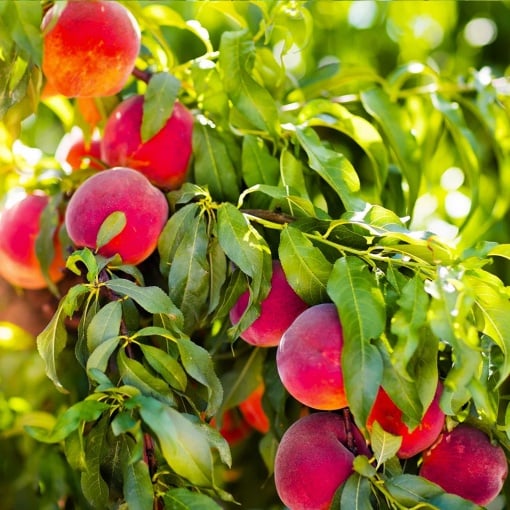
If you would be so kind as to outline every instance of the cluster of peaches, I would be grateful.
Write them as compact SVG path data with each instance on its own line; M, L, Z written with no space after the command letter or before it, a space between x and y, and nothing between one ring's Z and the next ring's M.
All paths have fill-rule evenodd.
M376 421L387 433L403 437L397 455L401 460L421 455L420 474L444 489L481 505L487 504L499 494L507 474L507 463L503 451L478 429L463 423L446 431L444 414L439 405L442 387L439 380L436 393L419 426L409 431L399 409L381 387L373 406L368 421L359 428L341 412L349 407L342 376L343 331L336 308L331 302L309 306L290 288L280 261L274 261L271 290L261 305L260 316L240 335L243 340L257 347L275 348L278 373L287 392L307 409L302 417L287 429L278 447L274 466L276 487L281 500L292 510L317 510L329 508L334 495L353 471L353 462L356 455L371 457L370 444L362 430L370 431ZM63 228L75 247L88 247L104 257L119 255L124 264L138 265L152 255L169 214L166 191L179 188L185 179L191 155L193 114L177 100L170 118L156 135L144 142L140 137L145 96L133 95L119 104L107 119L101 136L88 142L79 137L66 138L57 152L57 159L73 171L84 166L97 171L79 185L65 204L60 223L54 230L54 256L46 268L41 268L35 242L41 229L41 217L51 198L41 191L28 194L6 205L0 213L0 275L14 286L30 289L45 288L49 281L58 282L64 275L65 255L59 235ZM81 2L70 0L62 12L50 9L43 20L44 40L43 70L50 88L67 97L82 98L114 95L124 87L131 74L140 49L140 30L130 12L119 3L108 1ZM269 431L270 423L262 404L264 387L260 386L239 408L246 421L262 433ZM236 325L247 306L249 297L246 292L231 311L230 320ZM118 233L99 244L101 229L107 219L118 226ZM93 34L97 34L100 46L93 48Z
M278 446L274 468L276 489L282 501L292 510L325 510L329 508L336 492L353 472L353 462L356 455L372 456L369 442L348 413L349 404L343 381L341 360L344 341L343 330L336 307L331 302L309 306L295 293L288 283L280 262L274 260L270 293L262 303L260 316L240 335L246 342L259 347L276 347L277 370L282 383L290 395L304 406L307 412L287 429ZM421 455L419 474L449 492L481 505L486 505L497 497L507 476L508 469L505 454L501 447L493 444L487 434L464 422L447 431L445 415L440 407L442 384L438 381L436 392L419 425L411 430L406 425L402 412L381 386L374 402L366 424L362 428L370 432L376 421L386 433L402 438L396 456L402 460ZM245 292L230 312L232 323L237 323L247 305L249 296Z

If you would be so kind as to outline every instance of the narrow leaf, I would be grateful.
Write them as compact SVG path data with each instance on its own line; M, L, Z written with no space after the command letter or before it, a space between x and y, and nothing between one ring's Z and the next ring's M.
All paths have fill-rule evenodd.
M185 488L172 488L166 492L163 498L166 510L220 510L223 508L207 495L192 491Z
M363 261L354 257L344 257L337 260L333 268L327 287L329 295L337 307L343 331L344 343L342 354L342 365L347 397L352 411L357 423L365 424L372 406L382 379L383 365L380 353L371 341L378 338L384 330L386 317L383 296L373 275ZM361 379L364 384L358 384Z
M281 263L290 285L299 296L310 305L322 303L327 299L327 285L333 266L326 258L319 248L315 247L311 241L298 229L289 225L282 230L278 252Z
M181 85L180 81L174 76L166 72L158 72L153 75L149 81L144 97L142 122L141 129L141 138L143 143L145 143L159 132L165 125L171 116L173 111L174 104L179 92Z
M121 211L114 211L108 215L102 223L99 229L96 240L96 249L103 247L123 231L126 225L127 221L125 213Z
M109 339L118 335L119 333L122 316L122 306L120 301L113 301L108 303L96 313L90 322L87 328L87 345L90 352L94 351L100 344Z

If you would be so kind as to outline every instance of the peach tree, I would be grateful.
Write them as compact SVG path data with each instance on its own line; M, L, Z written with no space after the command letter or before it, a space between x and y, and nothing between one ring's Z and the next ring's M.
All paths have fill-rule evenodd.
M4 508L73 509L218 509L223 508L306 509L456 509L505 508L510 440L510 303L509 299L510 93L505 64L508 6L503 3L276 1L217 2L66 0L4 0L0 5L0 484Z

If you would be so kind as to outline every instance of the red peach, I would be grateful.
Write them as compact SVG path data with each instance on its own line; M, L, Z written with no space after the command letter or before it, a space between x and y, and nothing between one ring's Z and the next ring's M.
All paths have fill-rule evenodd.
M505 480L508 474L508 466L505 454L501 446L492 443L487 435L482 431L468 424L460 424L450 431L442 434L437 442L424 455L420 475L443 488L446 492L455 494L482 506L487 505L496 498L501 491Z
M299 314L309 307L294 291L287 281L283 268L278 260L273 260L273 269L270 292L261 304L260 315L251 325L240 334L241 338L252 345L264 347L269 347L278 345L283 334ZM249 292L245 291L240 297L230 312L230 318L233 325L237 324L248 305L249 297Z
M80 128L75 127L62 138L56 150L55 157L65 170L70 171L85 168L100 170L104 168L100 161L101 157L100 144L100 139L96 133L87 143L84 139L84 135Z
M293 510L325 510L329 509L335 493L353 472L353 460L357 454L371 456L370 452L363 437L354 424L343 416L330 412L317 412L304 417L293 423L285 432L277 449L274 466L275 484L279 497L286 506Z
M168 218L168 203L164 194L150 183L141 173L129 168L118 167L99 172L85 180L73 194L68 204L65 215L65 224L69 236L76 246L97 249L98 254L108 257L119 254L125 264L138 264L150 256L157 246L158 238ZM126 221L124 229L106 244L98 248L97 238L100 227L108 216L117 211L124 212Z
M248 437L253 431L250 425L245 420L242 415L237 412L233 409L228 409L223 413L221 425L219 432L231 447L236 445ZM210 422L213 427L216 427L217 423L215 417Z
M397 454L398 458L407 459L423 451L431 446L440 434L445 422L445 415L439 406L439 402L443 386L439 383L432 401L430 405L427 409L419 425L410 431L403 420L403 413L390 398L383 388L380 388L367 421L367 427L369 431L376 420L382 428L388 433L402 437L402 442Z
M185 179L192 151L192 139L193 117L190 111L178 101L175 102L172 114L162 129L147 141L142 142L141 131L143 112L144 96L136 95L125 100L116 107L110 115L105 126L101 146L102 158L109 166L127 166L140 171L155 185L164 189L176 189L182 185Z
M94 0L69 0L61 13L55 5L48 10L42 21L43 41L43 56L42 69L48 81L55 90L68 97L91 96L109 96L117 93L123 88L132 71L140 49L141 34L137 22L128 9L116 1Z
M269 420L262 406L262 399L265 389L264 383L260 383L257 387L244 401L239 404L239 408L244 418L248 424L256 430L264 434L268 432L270 428Z
M41 215L48 204L50 197L41 193L27 194L19 200L3 209L0 213L0 276L13 285L28 289L39 289L46 288L48 284L43 274L36 252L36 239L40 232L40 223ZM62 248L55 231L53 242L55 253L49 268L49 277L52 282L56 282L63 278L64 274L65 262L62 252Z
M348 406L344 385L341 364L341 356L343 345L343 338L342 329L335 304L327 303L312 306L300 314L285 332L277 349L276 358L278 372L283 385L294 398L303 404L314 409L328 410L339 409Z

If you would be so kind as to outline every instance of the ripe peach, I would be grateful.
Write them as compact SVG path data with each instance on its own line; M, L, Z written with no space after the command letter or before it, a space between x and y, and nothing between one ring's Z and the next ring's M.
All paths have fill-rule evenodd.
M244 401L239 404L240 411L247 423L256 430L264 434L268 432L270 428L269 420L262 406L262 398L265 388L264 383L261 383Z
M28 289L41 289L47 287L47 282L43 274L40 263L36 254L36 239L40 232L40 218L49 201L49 197L42 193L35 193L26 195L14 203L5 207L0 213L0 276L13 285ZM49 276L51 281L56 282L63 278L64 274L65 262L62 252L62 248L56 232L53 239L55 254L49 268Z
M100 144L100 139L96 134L90 141L85 142L83 133L80 128L75 126L70 132L63 136L56 150L55 157L65 170L69 171L76 170L83 168L89 168L99 170L104 168L100 162L101 157Z
M69 0L61 13L55 6L49 9L42 20L43 42L43 56L42 69L48 81L57 92L68 97L91 96L109 96L117 93L123 88L132 71L140 49L141 36L139 27L135 19L125 7L116 1L94 0Z
M168 218L168 203L164 194L150 183L141 173L129 168L119 167L99 172L85 180L77 189L69 201L65 215L65 224L69 237L79 247L86 247L97 250L98 254L108 257L119 254L125 264L138 264L147 258L156 249L158 238ZM116 210L125 213L126 224L123 230L106 244L100 247L97 246L97 236L100 228L106 218Z
M431 446L435 441L439 435L445 423L445 415L439 406L439 402L443 386L439 383L433 400L426 411L420 424L410 431L403 421L403 416L402 412L389 397L382 387L380 388L367 421L367 427L369 431L376 420L385 431L391 434L402 436L402 442L399 450L397 453L398 458L407 459L423 451Z
M103 160L110 166L127 166L140 171L155 185L164 189L176 189L182 185L185 179L192 151L192 139L193 117L190 111L178 101L175 102L172 114L162 129L146 142L141 141L141 129L143 113L144 96L134 95L125 100L114 109L107 121L104 130L101 148Z
M468 424L460 424L450 431L442 434L436 444L425 453L420 471L420 475L443 488L446 492L455 494L482 506L487 505L497 497L501 490L508 473L508 466L505 454L501 446L492 443L487 435L482 431Z
M283 385L294 398L303 404L314 409L327 410L339 409L349 405L346 398L341 365L341 356L343 345L343 338L342 329L335 304L327 303L312 306L301 313L285 332L277 349L276 357L277 369Z
M359 454L371 457L370 452L362 435L352 422L343 416L330 412L317 412L304 417L293 423L285 432L277 449L274 466L275 484L278 495L284 504L293 510L329 510L335 492L347 479L353 471L353 461L355 456Z
M233 409L228 409L223 413L221 425L219 432L229 444L231 447L236 445L248 437L253 431L252 427L248 424L240 413ZM210 422L212 426L216 427L217 423L215 417Z
M273 260L273 269L270 292L262 303L259 317L246 329L239 335L244 341L256 346L269 347L278 345L283 334L299 314L309 307L294 291L288 283L281 264L278 260ZM249 292L245 291L240 297L230 312L230 319L233 324L237 324L248 305L249 297Z

